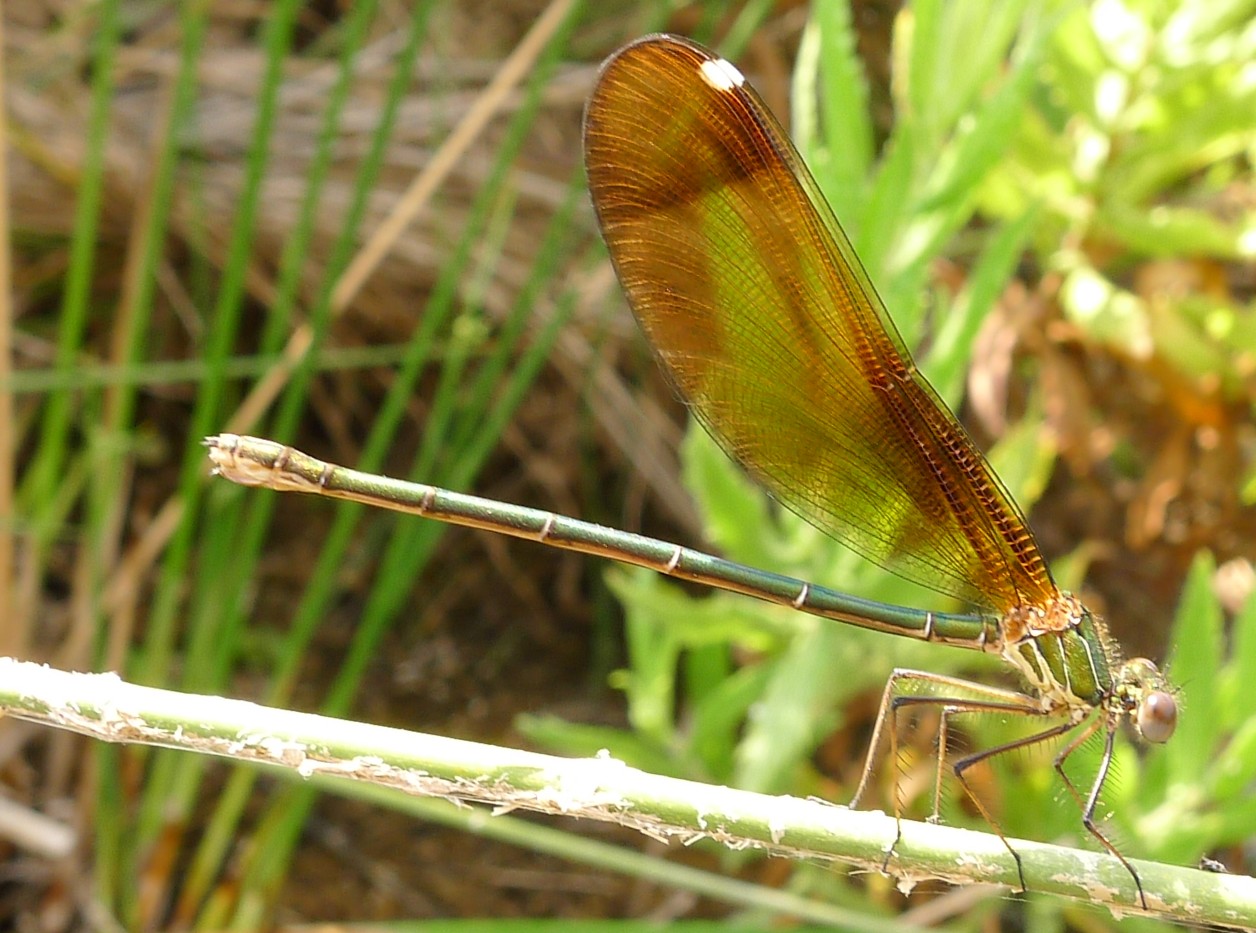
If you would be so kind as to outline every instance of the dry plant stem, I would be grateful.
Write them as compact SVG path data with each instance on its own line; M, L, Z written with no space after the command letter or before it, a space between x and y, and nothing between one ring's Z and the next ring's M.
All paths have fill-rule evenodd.
M574 0L552 0L549 5L509 56L425 169L414 181L403 195L396 209L378 229L346 269L333 294L332 305L338 310L348 305L397 240L422 209L477 136L486 128L491 118L506 101L507 96L528 74L552 37L570 13Z
M5 798L0 798L0 838L36 857L52 860L64 859L72 855L78 841L78 835L74 828L67 823L48 816L36 810Z
M353 258L337 283L331 297L332 314L337 317L347 308L451 172L506 101L509 95L528 74L554 34L562 25L575 0L552 0L551 4L505 61L469 110L403 194L394 210ZM295 329L273 370L254 387L228 422L232 430L246 430L257 423L287 383L297 363L312 346L313 332L306 323Z
M157 227L154 220L161 148L169 133L177 82L169 79L161 87L155 112L159 119L149 137L145 164L153 167L137 192L122 270L122 286L118 304L118 318L112 325L114 337L110 347L110 364L122 367L128 365L126 343L135 319L142 311L146 271L145 252L150 244L148 238ZM121 594L112 609L104 657L106 667L121 667L135 630L139 587L127 584L117 591ZM134 465L129 457L126 462L127 477L116 486L119 491L112 504L102 541L109 552L107 556L98 553L93 559L97 566L113 568L126 567L118 558L124 549L125 506L130 497L120 491L130 489ZM95 589L89 596L89 610L83 616L85 624L77 625L77 643L62 652L58 657L75 658L67 664L87 663L96 631ZM128 429L124 407L125 394L121 385L107 386L104 393L104 430L125 435Z
M470 109L424 169L404 193L395 211L378 229L350 263L332 295L332 315L342 313L430 199L442 181L507 100L510 93L526 75L571 10L575 0L552 0ZM142 538L124 555L122 570L107 586L103 601L105 612L120 613L133 601L141 580L182 520L185 503L175 495L166 501ZM227 422L230 431L244 431L253 426L279 395L299 361L312 345L313 336L307 324L295 328L271 373L253 388Z
M0 392L0 610L8 621L0 630L0 652L24 655L29 643L30 613L17 604L18 587L14 572L14 532L16 527L14 508L16 451L12 392ZM11 239L9 210L8 135L7 111L0 111L0 245L0 314L0 381L7 382L12 370L13 321L15 310L12 304L13 288L10 245ZM6 39L2 16L0 18L0 99L7 84L3 50Z
M755 848L783 857L829 859L878 872L896 835L895 820L885 815L789 797L774 797L643 773L612 758L568 759L265 707L245 702L129 685L115 675L66 673L28 662L0 659L0 709L14 716L77 732L105 741L176 748L283 768L305 777L329 775L395 788L409 794L493 805L496 813L522 809L618 823L658 839L688 843L707 838L736 849ZM961 884L979 882L1018 885L1016 864L996 835L907 821L888 867L907 886L930 877ZM1256 879L1136 861L1152 915L1166 919L1256 929ZM1080 899L1120 914L1138 914L1131 877L1117 860L1104 854L1014 840L1030 889Z

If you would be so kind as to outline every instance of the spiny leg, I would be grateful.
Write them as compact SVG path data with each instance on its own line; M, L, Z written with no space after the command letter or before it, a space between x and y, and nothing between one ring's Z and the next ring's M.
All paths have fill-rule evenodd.
M1066 733L1076 727L1076 722L1066 721L1043 731L996 746L965 757L955 763L954 770L956 778L985 821L992 827L1012 856L1016 864L1022 892L1027 892L1021 857L1011 845L997 820L992 816L963 773L974 765L1010 751L1031 746ZM1001 712L1042 716L1051 715L1049 711L1038 710L1031 713L1015 709L999 709L993 706L961 708L955 712Z
M895 669L887 680L880 704L860 781L849 804L850 808L857 808L868 789L889 714L894 700L900 696L899 683L909 681L962 690L994 702L1005 703L1014 708L1014 712L1041 714L1043 710L1034 698L1015 691L991 686L932 672L912 669ZM940 705L960 703L956 698L934 696L929 699Z
M1094 818L1094 814L1103 786L1106 782L1112 760L1116 730L1111 723L1108 724L1101 763L1087 798L1083 801L1081 794L1064 770L1064 762L1106 722L1103 718L1096 718L1079 736L1069 742L1056 756L1054 766L1082 809L1082 822L1086 829L1112 855L1121 862L1134 881L1142 908L1149 909L1141 879L1134 867L1107 837L1100 830Z
M927 822L940 823L940 813L943 777L944 765L949 744L949 717L950 707L943 707L939 716L937 761L935 767L934 796L932 812Z
M1096 715L1091 717L1084 727L1060 749L1053 761L1053 766L1063 781L1066 787L1075 800L1080 811L1084 813L1086 806L1086 799L1082 794L1063 768L1064 762L1086 742L1091 738L1102 724L1103 720Z
M883 733L888 723L891 766L897 768L898 756L898 730L897 713L900 708L911 705L930 705L942 707L942 722L939 729L938 773L935 782L935 798L933 821L937 821L941 790L941 768L945 758L949 732L946 722L948 715L958 712L1000 712L1018 715L1047 715L1035 699L1021 693L931 672L908 669L895 669L887 680L861 778L849 807L857 807L869 785ZM905 682L916 682L932 686L961 690L986 699L933 696L902 696L900 685ZM896 836L886 851L881 870L887 871L890 860L902 836L901 821L902 804L900 784L896 776L894 786ZM1012 850L1024 888L1019 857ZM969 795L973 796L971 789L961 782ZM997 830L997 826L987 815L987 819Z

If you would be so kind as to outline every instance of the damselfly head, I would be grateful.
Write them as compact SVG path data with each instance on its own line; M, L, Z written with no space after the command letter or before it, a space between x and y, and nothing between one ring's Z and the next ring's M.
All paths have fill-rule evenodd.
M1168 740L1175 730L1178 713L1178 704L1163 675L1152 661L1142 658L1137 658L1124 662L1118 680L1118 690L1140 735L1148 741L1159 744Z

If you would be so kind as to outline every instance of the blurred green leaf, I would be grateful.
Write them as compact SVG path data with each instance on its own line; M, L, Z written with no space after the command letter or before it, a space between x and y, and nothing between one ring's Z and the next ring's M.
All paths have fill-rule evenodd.
M847 634L836 625L816 624L793 641L786 651L770 662L770 674L761 697L750 710L744 739L737 746L735 779L737 786L769 793L786 792L794 783L792 773L810 754L821 737L836 725L837 717L833 708L834 680L851 676L849 672L838 672L831 667L831 659L839 652L831 643Z
M1119 288L1089 265L1082 263L1068 273L1060 291L1061 304L1069 318L1086 332L1093 342L1108 345L1122 353L1137 359L1146 359L1154 347L1146 308L1142 300L1127 290Z
M991 312L1007 284L1011 280L1039 214L1037 210L1027 210L1020 218L991 233L961 292L942 321L921 367L937 392L948 405L958 407L972 354L973 343L982 324Z
M1226 721L1223 710L1219 709L1215 689L1221 668L1223 649L1222 626L1224 616L1211 588L1216 565L1209 555L1200 553L1193 562L1182 597L1173 634L1173 650L1166 668L1169 675L1190 697L1189 715L1182 716L1172 740L1164 752L1174 774L1197 776L1212 754L1218 727Z
M856 49L856 42L849 7L843 3L816 4L803 36L795 66L792 94L794 139L838 217L852 220L859 215L859 197L873 161L873 130L869 108L868 85Z

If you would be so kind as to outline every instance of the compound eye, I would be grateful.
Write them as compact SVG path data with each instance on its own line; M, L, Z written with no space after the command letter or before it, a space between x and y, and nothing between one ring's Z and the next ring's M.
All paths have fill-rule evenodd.
M1137 726L1140 733L1146 740L1155 743L1163 743L1171 737L1175 729L1178 712L1176 698L1164 691L1155 691L1146 695L1139 705L1137 713Z

